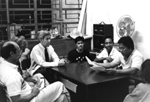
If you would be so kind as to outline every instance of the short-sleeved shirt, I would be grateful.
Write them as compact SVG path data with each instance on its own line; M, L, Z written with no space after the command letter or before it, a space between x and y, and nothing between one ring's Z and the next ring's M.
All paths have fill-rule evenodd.
M25 96L31 93L32 90L28 83L24 80L18 71L18 66L8 62L4 60L3 60L1 64L0 65L0 80L4 83L7 88L8 94L10 96L14 96L18 95ZM33 99L29 102L35 102L35 99Z
M141 64L143 63L144 59L143 55L137 50L135 48L133 51L127 60L128 61L125 61L123 55L120 55L120 58L121 64L123 68L123 69L132 68L136 68L140 70L141 68Z
M82 53L80 53L75 49L71 50L68 54L68 59L70 63L73 63L86 61L85 55L86 56L89 58L90 58L90 56L89 51L84 49Z
M116 61L117 64L119 61L119 55L121 54L117 49L113 47L109 55L108 52L106 48L104 48L102 52L97 56L95 57L98 58L104 58L102 57L106 58L104 57L110 57Z

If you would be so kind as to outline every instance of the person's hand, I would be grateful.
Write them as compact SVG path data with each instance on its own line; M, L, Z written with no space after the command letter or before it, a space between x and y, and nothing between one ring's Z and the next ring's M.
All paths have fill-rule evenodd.
M36 87L36 86L32 88L32 92L31 92L34 97L38 95L40 91L38 87Z
M109 74L113 74L116 75L117 74L117 70L112 68L108 69L106 69L105 72Z
M30 77L26 79L27 82L31 82L35 84L34 85L40 82L39 81L39 80L35 78Z
M107 62L112 62L114 60L110 57L106 57L105 60L109 61Z
M60 59L58 65L59 66L63 66L68 62L64 59Z
M26 70L27 71L24 71L22 76L23 76L24 79L26 79L30 77L31 77L31 76L30 72Z
M34 86L40 88L41 88L42 82L43 81L39 82Z

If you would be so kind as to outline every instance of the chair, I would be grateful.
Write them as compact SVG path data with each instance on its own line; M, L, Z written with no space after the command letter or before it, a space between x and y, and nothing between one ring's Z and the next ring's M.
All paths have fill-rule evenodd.
M22 69L25 70L29 68L31 63L31 59L29 58L27 59L26 59L21 62L22 66Z
M6 88L6 87L0 80L0 102L12 102L9 96L8 95Z

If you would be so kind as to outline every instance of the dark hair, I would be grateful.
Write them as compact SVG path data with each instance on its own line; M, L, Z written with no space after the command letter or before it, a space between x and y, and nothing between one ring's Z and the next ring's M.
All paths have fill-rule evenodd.
M76 43L79 41L83 41L84 43L85 39L83 37L79 36L75 38L74 41Z
M125 46L130 49L134 49L134 43L132 39L130 38L132 37L126 36L122 37L121 37L118 42L119 44L123 44Z
M142 70L141 68L141 76L145 82L150 83L150 59L148 59L144 61L141 66Z
M113 37L111 36L105 36L104 41L104 43L106 39L111 39L113 43Z
M2 47L1 50L1 56L5 59L9 58L10 56L10 52L12 52L16 53L16 48L14 44L13 43L9 43L5 42ZM7 44L6 45L6 43L7 43Z
M21 36L14 39L10 39L13 41L17 43L23 52L24 52L25 48L27 48L28 44L27 41L26 41L24 36Z

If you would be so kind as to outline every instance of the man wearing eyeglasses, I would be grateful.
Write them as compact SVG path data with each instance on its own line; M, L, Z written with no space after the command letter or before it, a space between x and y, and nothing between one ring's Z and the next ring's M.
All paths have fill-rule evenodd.
M119 62L117 61L118 59L114 59L112 62L108 63L96 63L97 65L102 66L106 68L106 72L108 73L115 74L137 74L137 73L140 69L141 65L144 60L143 56L139 51L134 48L134 43L132 39L130 38L132 37L127 36L123 36L125 37L120 38L118 42L119 46L119 51L122 53L118 55L119 57ZM99 70L97 67L95 70Z

